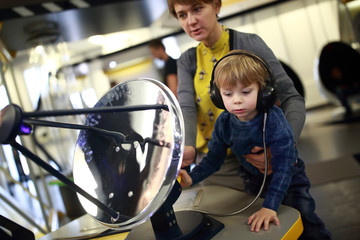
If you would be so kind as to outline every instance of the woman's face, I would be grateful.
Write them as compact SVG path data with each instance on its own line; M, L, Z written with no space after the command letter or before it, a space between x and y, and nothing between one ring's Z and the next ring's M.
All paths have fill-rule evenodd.
M213 4L200 3L202 4L194 4L182 5L175 2L174 8L178 19L184 31L192 38L197 41L202 41L208 47L214 44L218 39L219 29L220 25L217 21L217 15L220 10L220 4L217 2ZM220 35L221 37L221 30Z

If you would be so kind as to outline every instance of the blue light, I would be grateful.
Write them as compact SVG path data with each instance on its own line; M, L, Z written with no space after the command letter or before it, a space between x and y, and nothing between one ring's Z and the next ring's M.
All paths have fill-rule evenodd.
M30 126L25 124L21 124L20 128L20 132L23 134L27 134L27 135L31 133L31 129L32 130Z

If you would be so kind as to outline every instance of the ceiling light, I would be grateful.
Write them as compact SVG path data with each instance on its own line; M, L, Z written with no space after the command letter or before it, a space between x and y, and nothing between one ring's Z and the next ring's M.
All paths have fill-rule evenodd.
M117 65L116 61L110 61L109 64L109 68L115 68Z

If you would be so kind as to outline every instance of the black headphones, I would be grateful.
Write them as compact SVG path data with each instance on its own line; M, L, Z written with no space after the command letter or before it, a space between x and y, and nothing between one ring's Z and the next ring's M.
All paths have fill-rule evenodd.
M268 78L265 79L265 85L258 93L257 104L256 109L260 112L268 112L271 107L275 104L277 97L277 93L278 93L275 79L272 71L264 59L254 54L247 52L234 52L226 55L217 61L213 69L210 84L210 97L212 101L215 106L221 109L225 109L225 107L219 90L214 82L213 84L215 72L216 67L221 61L227 57L234 55L245 55L251 57L256 60L260 62L266 69L268 73Z

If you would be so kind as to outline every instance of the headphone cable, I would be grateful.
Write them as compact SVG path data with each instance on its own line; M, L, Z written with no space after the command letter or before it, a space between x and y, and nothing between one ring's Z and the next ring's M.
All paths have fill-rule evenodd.
M249 208L249 207L255 203L261 194L265 185L267 173L268 171L268 166L267 153L265 139L265 131L267 119L267 112L264 113L263 128L263 143L264 151L265 165L263 181L258 193L251 203L248 204L248 205L241 209L233 212L227 213L216 213L204 211L205 210L196 209L196 211L209 215L211 215L221 217L231 216L236 215L244 211Z

